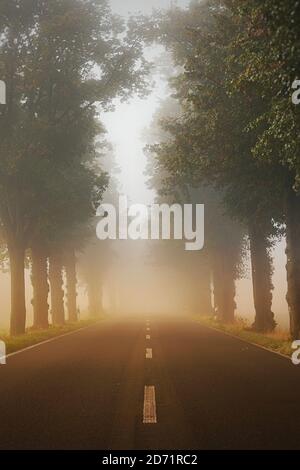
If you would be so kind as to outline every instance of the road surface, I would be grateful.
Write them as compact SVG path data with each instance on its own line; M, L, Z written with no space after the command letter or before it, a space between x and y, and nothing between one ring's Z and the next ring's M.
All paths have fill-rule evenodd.
M147 450L218 449L300 449L300 366L294 366L289 360L193 322L173 317L148 316L138 318L120 318L105 320L96 325L22 352L7 359L7 364L0 367L0 449L81 449L112 450L143 449Z

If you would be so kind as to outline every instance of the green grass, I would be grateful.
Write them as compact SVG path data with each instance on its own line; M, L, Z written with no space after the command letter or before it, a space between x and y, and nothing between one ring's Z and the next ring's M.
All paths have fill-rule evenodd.
M276 352L277 352L290 357L293 351L291 347L292 342L287 331L278 328L272 333L262 334L250 330L250 325L243 319L238 319L232 324L223 324L211 317L203 317L198 316L195 320L209 327L215 328L240 338L251 343L254 343Z
M59 327L54 327L50 326L49 329L39 329L39 330L31 328L27 330L26 334L19 336L10 336L4 333L0 333L0 340L4 341L6 345L6 353L8 354L36 344L47 340L91 325L99 321L99 317L98 319L92 319L82 320L78 322L74 323L67 323L63 326Z

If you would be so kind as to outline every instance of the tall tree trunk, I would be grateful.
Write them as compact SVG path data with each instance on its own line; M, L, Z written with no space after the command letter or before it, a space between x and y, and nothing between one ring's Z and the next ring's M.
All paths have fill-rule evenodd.
M88 282L87 286L89 305L89 313L91 317L97 317L101 315L103 311L102 287L102 285L100 281L98 282L97 283L95 279L90 279Z
M260 332L269 332L275 330L276 324L272 310L272 289L273 291L272 277L273 271L272 258L269 251L269 244L268 239L264 233L257 227L251 227L249 232L250 238L250 247L251 259L253 292L255 311L255 320L252 326L253 329Z
M49 262L49 275L50 285L51 301L51 305L52 321L53 325L62 325L65 323L64 302L63 275L62 274L63 268L62 257L60 253L55 253L50 255Z
M212 270L213 274L214 300L214 305L217 316L219 320L226 323L230 323L234 322L236 305L235 300L236 291L235 284L235 264L232 258L226 254L219 251L213 254Z
M287 281L288 285L287 300L289 308L290 320L290 330L292 339L300 339L300 199L291 188L286 197L286 238L287 246L286 250L287 260L286 268L287 270Z
M33 297L34 325L35 328L45 328L45 329L49 327L48 314L49 307L48 302L49 287L48 280L48 267L47 256L45 248L42 245L36 244L31 248L32 260L32 275Z
M71 249L66 252L65 257L66 280L67 284L67 301L68 317L69 321L75 322L78 320L77 309L77 300L76 302L77 294L77 287L76 264L76 257L74 249Z
M8 244L9 257L10 261L11 281L11 314L10 331L11 335L20 335L25 333L26 327L26 313L25 290L25 279L24 268L25 248L20 244L13 242Z

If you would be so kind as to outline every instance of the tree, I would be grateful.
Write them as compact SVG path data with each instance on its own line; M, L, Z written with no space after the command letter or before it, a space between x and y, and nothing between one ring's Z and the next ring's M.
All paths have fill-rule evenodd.
M48 312L49 308L48 301L49 288L48 277L48 259L47 252L43 243L35 243L32 248L31 251L32 273L31 278L33 290L33 298L32 300L34 316L34 327L45 329L49 327L49 317Z
M239 72L234 82L236 89L243 90L255 87L265 99L266 106L251 123L251 127L258 131L257 139L253 148L253 155L257 160L269 166L269 171L274 173L274 169L279 168L283 176L281 183L277 187L284 202L283 214L286 227L287 251L287 269L288 289L287 298L290 314L291 334L294 339L298 338L300 330L300 256L298 240L300 231L299 180L299 107L293 105L291 97L292 93L291 85L299 73L299 57L298 53L300 40L299 24L293 19L299 16L299 3L294 0L285 1L281 0L275 2L270 0L262 2L254 0L243 0L230 2L234 12L247 27L241 30L237 40L242 52L238 58Z
M149 146L149 159L148 172L150 176L150 187L155 188L160 197L158 202L181 203L204 203L206 208L206 218L205 249L203 253L193 256L193 263L190 256L188 264L189 282L195 286L193 276L196 274L192 264L199 265L198 270L203 272L202 284L205 288L205 294L206 313L211 313L210 284L212 275L214 286L215 309L220 320L230 322L234 320L235 302L235 281L239 275L240 256L243 236L242 230L232 219L225 215L221 197L211 186L205 183L200 184L189 171L192 167L189 162L189 156L193 154L190 131L186 132L182 125L182 116L177 105L172 105L167 101L158 114L158 121L152 125L152 138L159 142ZM178 118L170 118L160 119L164 111L173 115L179 114ZM190 292L192 300L198 299L194 292ZM198 298L200 284L195 283L198 288ZM187 253L183 258L187 259ZM158 127L158 131L153 132ZM198 308L198 312L202 310Z
M12 286L11 293L11 334L19 334L25 331L26 313L25 309L24 258L25 249L32 245L50 208L58 209L54 183L63 182L63 189L68 182L68 174L74 166L87 166L83 159L93 149L95 134L96 105L108 108L115 96L126 97L131 93L144 91L146 67L142 57L140 44L133 42L125 35L125 27L119 19L111 14L106 0L68 0L58 1L33 0L26 2L13 0L1 2L0 11L1 53L0 72L7 85L7 105L0 113L0 149L1 163L0 186L0 214L9 250Z
M251 251L253 288L255 296L256 317L253 327L261 331L270 331L276 326L271 308L272 294L272 266L270 252L273 238L279 234L278 225L282 220L281 188L283 187L286 175L278 165L271 168L264 162L258 162L253 158L252 151L263 128L249 129L250 124L265 110L268 103L251 87L241 90L231 86L240 72L238 59L242 53L237 39L245 26L244 21L237 19L230 2L214 1L201 2L193 2L188 11L172 10L160 19L160 26L153 32L173 53L174 59L178 65L184 66L183 72L173 81L177 97L183 105L183 115L178 119L169 120L165 125L173 135L174 143L164 149L165 155L164 160L168 165L168 171L186 178L193 184L208 183L215 186L223 196L225 206L230 215L234 217L245 227L251 239L250 247ZM220 253L220 260L216 259L216 267L222 262Z
M81 281L85 284L88 298L89 310L90 317L98 317L104 312L103 297L105 278L112 267L117 256L113 249L111 240L100 241L96 236L96 226L98 222L98 217L91 219L91 229L87 236L86 241L79 254L78 259L78 274ZM104 141L101 146L102 154L101 164L106 173L110 175L109 183L103 196L102 200L104 203L117 204L119 194L117 177L119 170L116 165L112 147L108 143Z

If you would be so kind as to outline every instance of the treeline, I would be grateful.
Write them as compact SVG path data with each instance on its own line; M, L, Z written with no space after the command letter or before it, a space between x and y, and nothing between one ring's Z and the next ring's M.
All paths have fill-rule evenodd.
M51 311L51 323L58 326L65 322L63 279L63 270L66 274L68 319L77 321L76 290L76 250L82 249L93 230L93 218L108 183L108 174L101 169L99 158L103 149L101 136L104 132L99 117L100 112L111 107L115 98L126 98L132 93L143 93L146 87L147 65L143 59L142 46L130 36L130 29L116 16L112 14L107 0L0 0L0 78L6 83L6 105L0 105L0 199L1 255L8 254L11 276L11 335L24 334L26 326L25 287L24 273L25 261L29 260L32 271L34 327L46 329L49 325L48 293L50 283Z
M292 103L293 83L300 76L300 30L298 21L300 5L296 0L209 0L205 1L192 1L188 9L182 10L175 6L165 13L156 13L150 18L137 17L134 22L136 34L143 35L145 43L158 42L164 45L172 55L175 69L171 82L174 97L181 108L179 113L166 113L161 121L163 139L150 146L151 164L151 185L157 189L162 197L181 202L191 200L205 203L208 220L206 239L214 288L215 306L220 320L232 321L235 308L235 281L238 275L245 236L249 240L251 259L254 303L256 315L253 329L263 332L272 331L276 326L272 306L272 286L273 263L271 249L278 238L285 235L287 244L287 276L288 286L287 299L290 315L290 329L292 338L299 338L300 330L300 201L299 197L300 165L300 107Z

